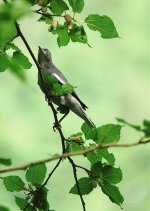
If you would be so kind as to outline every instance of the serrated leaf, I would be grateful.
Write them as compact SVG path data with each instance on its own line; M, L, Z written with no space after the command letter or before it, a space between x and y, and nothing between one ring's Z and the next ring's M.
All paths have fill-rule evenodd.
M93 187L91 179L86 177L84 177L78 180L78 181L80 189L82 195L86 195L90 193L93 189ZM75 194L79 194L78 191L76 183L72 188L71 187L70 193Z
M109 165L106 166L102 168L103 179L112 184L116 184L120 182L121 181L123 176L122 173L122 172L120 168L115 168Z
M22 198L15 196L15 201L17 205L20 209L21 210L23 210L28 204L28 202L23 198Z
M61 27L57 27L59 28L53 29L52 33L55 34L59 35L58 36L57 41L59 47L68 45L68 44L70 40L70 36L69 36L67 28Z
M80 143L70 142L69 142L68 145L68 152L72 152L81 151L85 148L82 146L78 144Z
M98 142L96 143L101 143L101 142L105 144L108 143L118 142L120 139L120 133L122 126L120 125L110 124L106 124L108 125L104 125L98 128L97 127L98 137Z
M6 44L16 36L17 34L16 28L13 21L9 20L1 20L0 23L0 50L3 50Z
M94 177L98 177L97 176L101 177L102 175L102 167L103 167L101 162L100 161L95 163L91 166L91 172Z
M146 137L150 137L150 121L148 120L144 120L143 123L144 128L142 130L144 133Z
M85 44L88 42L87 39L87 35L85 31L83 26L79 26L75 24L74 24L72 29L71 29L69 34L72 41L73 42L79 42Z
M50 8L53 14L61 15L63 12L69 9L68 5L66 4L67 3L62 0L61 1L51 0Z
M86 140L87 140L91 139L95 141L96 140L98 139L98 134L96 128L91 128L85 123L83 123L81 127L81 130L84 134Z
M102 159L104 159L108 162L107 163L113 166L115 163L115 158L113 154L108 152L108 149L106 148L102 148L98 149L95 149L94 151L87 153L86 158L87 156L87 158L93 166L94 163L97 163L98 161L102 161ZM95 145L90 145L93 146L97 146Z
M84 5L84 0L68 0L70 5L72 8L73 12L77 13L81 13L83 9Z
M129 126L130 127L138 131L141 131L141 126L128 123L127 121L121 118L116 118L116 120L120 123L122 123Z
M4 48L7 50L11 48L12 50L21 52L21 51L18 46L17 46L13 43L8 43L6 47Z
M81 146L82 148L82 149L85 147L82 146L81 145L81 142L83 145L84 141L82 137L83 134L81 132L77 132L79 133L73 134L68 138L71 142L69 143L73 143L72 142L78 145L80 148L81 149ZM75 146L75 148L76 148L76 147Z
M100 155L107 161L107 163L111 165L112 167L115 163L115 158L113 154L108 152L108 149L106 148L102 148L98 150Z
M37 165L29 167L29 168L26 173L26 180L32 184L32 185L37 186L41 185L43 182L46 175L47 168L46 167L45 163L43 163L38 165Z
M121 206L122 202L123 204L124 199L120 192L118 187L115 186L110 184L107 182L105 182L101 187L102 190L104 194L105 194L109 197L112 202L117 204Z
M37 21L42 22L43 22L49 25L51 24L53 19L51 18L53 17L47 17L43 15L44 16L40 16L42 17Z
M10 166L12 164L11 159L0 158L0 164L7 166Z
M25 71L22 66L20 66L17 60L12 57L12 59L10 56L10 60L9 67L10 71L20 79L20 80L25 81L26 80L26 76Z
M21 66L25 69L30 69L32 66L32 64L30 63L28 58L22 53L18 51L15 51L13 54L13 58L12 56L13 60L14 60L19 63L17 64Z
M100 154L100 150L96 149L88 153L87 154L86 156L89 161L90 161L91 165L93 165L93 164L98 162L101 161L102 161L102 155ZM91 143L90 147L95 146L97 146L92 144Z
M85 23L86 21L88 27L92 30L95 31L99 31L101 33L101 37L106 39L110 38L114 38L118 37L118 34L115 26L112 20L107 16L106 15L102 16L95 14L91 14L93 15L90 15L85 19Z
M10 63L8 58L6 54L4 53L0 53L0 72L2 72L6 70L9 66L9 62Z
M18 191L24 190L25 184L19 176L6 176L8 177L4 177L3 182L7 190L8 191L12 192L15 191L20 192Z
M1 205L0 206L0 211L11 211L9 209Z
M54 95L59 96L60 96L72 93L74 90L74 86L73 86L70 84L66 84L62 85L58 84L54 84L53 87Z

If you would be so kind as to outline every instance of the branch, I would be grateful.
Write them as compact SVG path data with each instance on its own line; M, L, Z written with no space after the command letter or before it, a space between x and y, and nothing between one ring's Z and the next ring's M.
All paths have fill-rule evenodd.
M83 211L86 211L85 204L82 194L80 188L79 183L77 177L77 171L76 166L73 160L69 157L68 158L68 159L70 162L72 166L73 170L74 177L76 184L79 196L80 196L81 204L82 202Z
M41 15L49 18L57 16L55 17L66 17L64 15L60 15L56 14L44 13L38 11L40 10L34 10L36 11L32 11L34 12Z
M69 153L64 153L60 155L55 155L55 156L44 159L29 163L16 167L12 168L8 168L6 169L0 170L0 173L13 172L11 171L25 170L29 167L43 163L47 163L52 161L57 160L61 158L66 158L75 156L84 155L88 153L97 149L106 148L110 147L111 148L116 147L120 148L122 147L126 148L136 146L140 146L138 145L150 143L150 139L147 140L141 141L140 141L129 144L119 144L115 143L109 144L99 144L95 146L87 148L83 150Z

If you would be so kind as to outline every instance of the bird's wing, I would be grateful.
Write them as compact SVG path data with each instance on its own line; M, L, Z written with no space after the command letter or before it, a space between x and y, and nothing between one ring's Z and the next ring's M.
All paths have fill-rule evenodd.
M57 77L57 79L61 84L65 84L69 82L68 81L62 73L55 67L55 68L52 74L56 79ZM88 108L80 99L74 90L71 94L71 95L77 99L81 105L84 110L86 110L86 108Z
M74 90L71 94L73 95L71 96L74 96L80 103L83 109L86 110L88 107L82 102Z
M68 83L68 82L64 75L55 67L53 70L52 74L61 84L65 84Z

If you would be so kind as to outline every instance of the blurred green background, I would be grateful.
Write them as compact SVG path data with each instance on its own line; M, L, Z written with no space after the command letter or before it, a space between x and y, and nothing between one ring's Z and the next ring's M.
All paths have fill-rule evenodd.
M81 21L89 14L97 13L101 15L105 14L112 18L120 35L121 39L113 39L109 40L101 39L98 32L93 32L87 29L89 41L92 48L81 44L70 44L66 47L58 48L55 37L49 33L45 24L36 22L38 15L33 15L20 21L20 25L22 30L34 52L37 55L38 46L49 48L52 53L54 62L57 67L61 69L71 83L77 87L76 91L80 97L89 107L88 114L91 118L98 126L109 123L116 123L115 117L122 117L132 123L141 124L142 120L150 118L149 86L150 78L148 67L148 0L131 1L115 0L95 0L93 1L85 1L85 8L83 14L78 16ZM53 116L51 111L44 99L44 97L37 84L37 71L33 63L33 68L27 71L28 83L23 83L10 73L8 71L0 74L0 157L12 158L13 166L15 166L39 159L61 152L61 146L58 134L53 132L52 128L53 122ZM149 156L150 146L146 145L127 149L125 148L110 149L116 155L117 161L116 166L120 166L123 171L124 176L123 180L119 186L125 200L123 207L125 211L146 211L150 210L149 198L150 194ZM68 193L74 182L71 166L66 159L61 165L52 177L48 184L49 192L49 202L51 207L57 211L81 211L82 209L79 197ZM88 196L84 197L88 211L116 211L121 209L110 202L108 198L97 188ZM66 137L73 133L78 132L83 121L72 113L63 121L63 130ZM0 204L6 205L13 210L17 211L18 209L15 205L14 199L11 193L7 192L1 181L0 186ZM136 132L126 127L123 131L121 142L129 143L137 140L141 137ZM83 157L75 158L76 162L88 167L88 162ZM20 39L15 40L28 56L28 53ZM47 165L49 171L54 167L55 161ZM24 178L24 172L13 172L12 174L20 175ZM86 174L79 170L79 177Z

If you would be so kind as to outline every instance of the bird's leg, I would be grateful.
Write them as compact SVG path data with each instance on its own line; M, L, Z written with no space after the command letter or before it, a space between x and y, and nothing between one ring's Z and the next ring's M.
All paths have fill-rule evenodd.
M69 113L69 109L62 117L59 121L59 124Z

